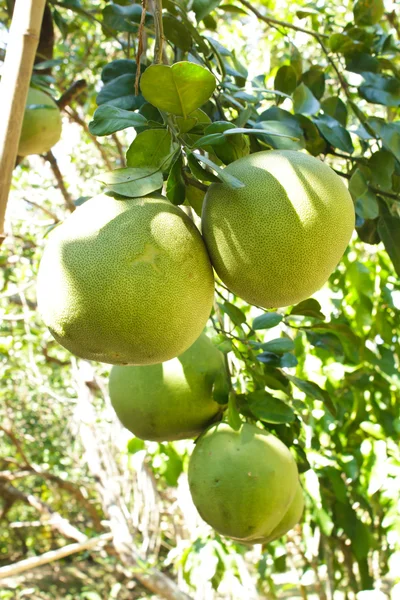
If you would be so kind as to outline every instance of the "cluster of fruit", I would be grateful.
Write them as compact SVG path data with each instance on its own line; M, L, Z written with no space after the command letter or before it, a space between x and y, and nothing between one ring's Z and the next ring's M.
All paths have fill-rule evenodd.
M296 464L289 450L278 439L252 424L244 424L237 432L219 420L224 407L213 400L212 387L218 376L227 377L223 356L202 333L211 312L214 294L213 267L227 287L249 302L266 308L285 306L303 300L323 285L337 264L349 242L354 226L354 209L350 195L338 176L327 166L311 156L292 151L269 151L252 154L230 164L226 170L245 185L235 190L221 183L211 185L205 197L202 215L202 237L188 215L156 193L142 198L120 200L103 194L86 202L51 233L40 264L38 279L38 308L55 339L77 356L113 364L110 379L110 394L115 409L122 423L140 438L161 441L200 436L190 461L189 482L193 500L202 517L220 533L247 543L264 543L283 535L299 520L304 506Z

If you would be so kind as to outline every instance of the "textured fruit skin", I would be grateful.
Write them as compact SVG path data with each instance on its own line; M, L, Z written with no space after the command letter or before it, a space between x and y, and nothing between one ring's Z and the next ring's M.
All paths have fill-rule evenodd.
M37 285L38 307L44 321L57 341L74 354L83 358L114 364L151 364L163 362L179 355L192 345L204 328L212 307L214 288L213 273L207 252L200 234L190 219L177 207L157 195L120 201L105 195L100 195L86 202L51 233L40 264Z
M194 503L202 518L217 531L221 534L231 538L249 543L259 543L253 540L267 537L278 525L284 517L294 497L298 484L298 473L296 464L289 450L279 439L251 424L243 424L239 431L235 431L227 424L212 425L199 439L189 462L189 486Z
M227 377L223 355L203 333L194 344L180 356L161 364L145 366L113 366L109 377L109 389L111 401L117 415L124 426L141 439L157 441L168 441L189 438L199 435L222 410L222 406L213 400L212 392L213 384L218 374Z
M255 153L231 163L225 170L246 184L244 188L234 190L221 183L211 185L207 192L202 208L202 232L215 270L224 283L235 293L248 302L268 309L291 305L305 299L322 287L340 260L351 237L355 222L354 206L350 194L338 175L326 165L312 156L294 151L265 151Z
M272 532L268 536L252 540L252 544L258 543L263 544L268 543L281 537L289 531L300 521L304 508L304 498L302 489L300 483L298 483L295 495L284 517Z
M45 93L34 88L30 88L28 94L18 149L18 156L24 156L48 152L60 139L62 127L62 123L60 111L57 105L52 98ZM29 108L30 105L45 105L50 108Z

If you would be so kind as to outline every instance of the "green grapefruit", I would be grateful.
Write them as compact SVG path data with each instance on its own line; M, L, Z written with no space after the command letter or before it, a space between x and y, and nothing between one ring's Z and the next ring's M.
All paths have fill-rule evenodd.
M207 192L202 208L202 232L214 267L221 280L235 293L250 303L267 308L286 306L300 302L322 287L340 260L351 237L355 222L355 214L351 196L339 176L325 164L312 156L297 151L267 151L255 153L237 160L226 167L226 172L236 177L245 184L245 188L233 189L222 183L212 184Z
M59 140L61 135L62 124L60 111L55 101L47 94L35 88L30 88L28 94L18 149L18 156L24 156L48 152Z
M266 537L256 538L252 540L252 544L258 543L263 544L268 543L283 536L295 526L300 521L304 508L304 498L302 489L299 482L296 489L296 493L287 511L282 519L272 532Z
M213 386L218 376L228 380L223 355L211 342L206 335L202 334L191 347L178 357L157 365L139 366L112 366L109 381L109 389L111 401L117 415L124 426L140 439L159 441L175 440L194 437L200 434L224 408L213 399Z
M192 345L202 332L210 313L213 301L214 283L212 269L207 252L199 231L183 211L158 195L119 201L106 195L101 195L86 202L51 233L40 264L37 284L38 306L45 323L57 341L77 356L112 364L151 364L163 362L179 355Z
M221 534L246 543L256 543L272 534L284 518L295 496L298 484L298 473L295 461L287 447L274 436L251 424L243 424L239 431L234 431L228 424L217 424L212 426L198 439L189 463L189 486L194 503L202 518L217 531Z

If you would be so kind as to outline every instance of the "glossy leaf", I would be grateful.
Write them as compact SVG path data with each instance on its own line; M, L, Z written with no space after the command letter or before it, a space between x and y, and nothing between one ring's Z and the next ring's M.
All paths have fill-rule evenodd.
M149 129L137 135L126 153L127 167L154 167L154 170L166 170L168 167L173 156L178 150L178 145L172 139L170 132L166 129Z
M312 115L318 112L320 105L318 101L312 93L310 89L303 83L299 84L293 94L293 107L295 112L298 113L308 115Z
M140 82L141 91L145 99L159 109L185 118L192 112L204 104L210 97L215 89L216 81L211 72L198 64L186 62L178 62L171 67L164 65L153 65L147 68L141 77Z
M120 195L128 197L142 197L154 191L162 188L163 182L163 177L161 172L152 168L121 168L110 172L99 175L97 179L106 185L109 190Z
M117 106L101 105L95 112L92 120L89 124L89 130L93 135L100 136L109 135L115 132L131 127L142 127L147 124L147 120L142 115L116 107Z
M185 200L186 192L185 183L182 174L183 162L182 158L182 154L180 151L178 155L174 161L170 170L166 186L166 194L171 203L175 205L179 205L183 204Z
M253 321L252 328L255 330L272 328L278 325L282 320L283 316L277 313L271 312L269 313L265 313L257 317Z
M277 424L280 423L290 423L294 421L295 417L293 409L282 401L263 390L248 393L247 398L249 403L249 407L254 417L264 422Z

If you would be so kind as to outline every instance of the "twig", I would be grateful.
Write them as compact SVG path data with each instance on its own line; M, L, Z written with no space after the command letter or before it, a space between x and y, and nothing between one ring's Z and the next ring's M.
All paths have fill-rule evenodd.
M68 556L87 550L93 549L100 545L106 543L112 539L112 533L107 533L98 537L89 539L80 543L71 544L59 549L47 552L41 555L22 560L14 564L0 567L0 579L2 579L15 576L25 571L33 569L48 563L56 561Z
M102 145L99 142L97 138L90 133L87 123L85 121L79 114L76 110L71 107L66 107L64 110L70 118L70 119L74 121L82 127L87 135L92 141L95 145L99 151L101 155L104 162L109 170L112 170L112 166L110 162L106 152Z
M0 86L0 96L2 100L2 108L0 136L0 246L5 239L4 226L9 191L12 179L12 174L16 161L25 107L35 55L38 45L45 4L45 0L15 0L13 17L9 33L7 50L2 71L2 78Z
M33 206L41 210L46 214L53 219L55 223L61 222L60 221L60 219L51 211L45 207L33 201L23 198L24 201Z
M71 196L66 188L63 178L56 159L54 155L51 150L42 156L43 158L49 162L52 170L57 182L57 185L61 193L64 198L67 208L72 212L76 209Z
M67 106L71 104L71 102L77 98L87 86L87 82L83 79L82 79L73 83L60 97L57 102L58 107L62 110Z
M57 512L52 509L48 504L31 494L25 494L11 485L7 486L0 482L0 493L5 499L9 498L16 501L19 500L30 505L46 517L46 523L66 537L81 542L86 540L87 536L81 532Z
M139 83L141 68L140 70L141 60L141 56L143 52L143 44L144 28L147 6L147 0L142 0L142 11L141 16L138 33L138 47L136 57L136 66L135 89L135 95L139 95Z
M116 133L115 133L111 136L114 141L116 145L119 156L121 161L121 165L124 166L125 164L125 157L123 148L121 143Z
M155 0L154 7L154 17L155 37L154 60L154 64L161 64L163 60L163 48L164 36L163 32L162 11L162 0Z
M312 36L317 39L322 37L323 38L329 38L328 34L323 34L304 28L295 25L291 23L263 15L246 0L238 0L242 4L257 16L258 19L263 21L271 25L277 25L295 30Z
M16 448L22 459L24 463L24 467L30 467L30 463L25 453L19 440L12 430L2 425L0 425L0 431L3 431L9 438L12 442Z
M369 189L373 192L382 196L384 196L395 200L399 202L400 202L400 195L393 192L389 192L382 190L378 187L372 186L374 185L367 184ZM332 170L340 176L347 179L351 179L351 175L347 173L345 173L336 169Z

